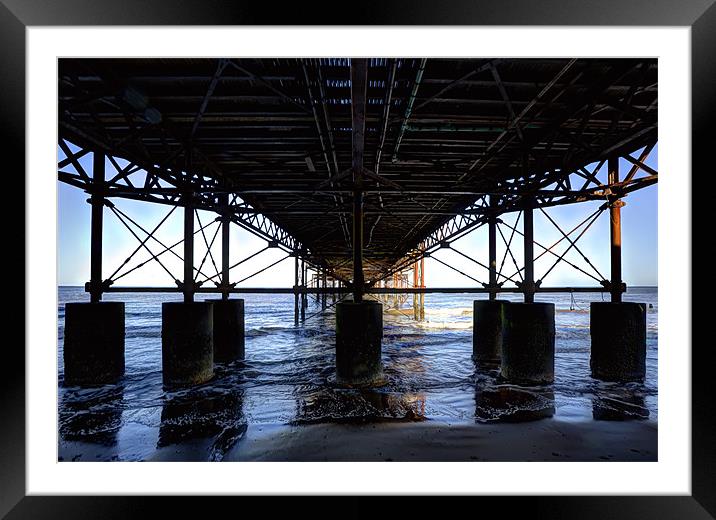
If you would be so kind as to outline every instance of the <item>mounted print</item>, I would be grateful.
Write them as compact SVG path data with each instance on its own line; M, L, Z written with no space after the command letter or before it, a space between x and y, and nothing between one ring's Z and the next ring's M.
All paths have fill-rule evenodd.
M657 58L407 58L403 57L223 58L61 58L58 62L58 371L59 461L658 461L658 314L657 223L659 66Z

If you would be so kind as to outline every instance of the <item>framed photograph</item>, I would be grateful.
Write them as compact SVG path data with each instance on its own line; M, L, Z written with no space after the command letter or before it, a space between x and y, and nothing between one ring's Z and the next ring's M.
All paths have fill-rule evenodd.
M704 344L692 343L692 171L707 170L707 126L715 116L712 82L716 76L716 9L710 0L682 2L541 3L456 2L447 7L394 2L335 18L325 6L237 6L228 2L110 2L2 0L4 147L10 190L25 194L25 351L7 348L2 402L0 514L9 518L135 514L144 495L352 495L355 510L368 512L370 495L466 495L485 501L497 495L518 495L520 508L557 517L716 518L712 393Z

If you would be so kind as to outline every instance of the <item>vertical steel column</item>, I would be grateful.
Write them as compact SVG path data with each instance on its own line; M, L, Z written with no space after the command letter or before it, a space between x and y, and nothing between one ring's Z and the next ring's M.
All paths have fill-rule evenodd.
M363 190L363 160L365 140L365 116L367 85L367 67L368 63L366 59L352 59L350 72L351 78L352 142L352 165L354 185L353 224L353 292L354 302L358 303L362 301L365 288L365 283L363 269Z
M419 296L417 293L413 293L413 306L414 320L417 321L419 320L419 316L418 303ZM417 260L413 265L413 288L417 288L419 284L418 279L418 274L419 263Z
M295 272L294 295L294 323L296 327L299 322L299 291L298 293L299 285L299 256L298 251L294 251L295 263Z
M90 201L91 207L91 239L90 280L89 285L90 297L90 301L94 303L100 302L102 298L102 249L104 194L105 170L105 154L96 150L93 154L93 176L92 189Z
M524 303L534 303L535 286L534 277L534 251L533 218L533 201L529 200L524 208L523 228L524 240L524 271L525 273L523 283Z
M524 303L534 303L534 295L536 289L534 279L534 237L533 220L534 200L529 196L524 205L523 236L524 240L523 244L524 254L524 271L525 273L523 283ZM529 153L526 148L523 152L522 165L522 172L523 180L527 182L529 175Z
M323 292L321 296L322 306L322 310L326 310L327 306L327 275L325 271L325 269L322 273L322 286Z
M420 262L420 276L419 283L421 288L425 288L425 265L424 261L425 261L424 257L421 257ZM420 315L419 317L421 321L425 319L425 293L420 293L419 298Z
M302 261L301 275L302 281L301 285L303 291L301 295L301 321L305 321L305 314L307 303L307 291L306 293L307 285L307 266L304 258Z
M186 191L182 197L184 206L184 270L183 285L184 303L190 303L194 301L194 218L192 199L193 195L191 191Z
M491 194L490 199L490 206L491 212L488 220L489 272L489 286L490 290L489 295L489 300L495 300L497 296L497 268L496 264L497 260L497 217L495 212L497 205L497 197Z
M622 302L622 281L621 248L621 207L625 204L620 199L618 195L614 193L614 189L610 188L612 193L609 197L610 209L610 245L611 267L611 278L610 289L612 302ZM619 157L613 156L608 158L608 180L610 187L619 182Z
M222 292L222 300L229 300L229 295L230 284L229 281L229 272L230 264L229 259L230 249L230 225L229 200L229 193L224 193L219 196L219 202L224 211L221 222L222 242L222 274L221 278Z

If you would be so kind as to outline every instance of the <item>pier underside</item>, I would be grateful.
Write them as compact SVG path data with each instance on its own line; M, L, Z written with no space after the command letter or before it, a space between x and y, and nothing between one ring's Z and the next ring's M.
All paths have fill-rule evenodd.
M656 182L656 172L642 164L645 156L630 157L637 150L651 151L657 140L657 63L655 59L445 59L398 58L226 59L60 59L59 64L59 143L67 157L59 163L59 179L106 198L123 197L217 212L351 287L359 271L367 289L414 261L503 213L622 195ZM636 171L606 186L586 166L616 157L629 157ZM100 184L91 172L82 171L77 160L91 151L125 161ZM356 267L355 234L361 241L361 265Z
M323 312L331 292L336 306L336 380L349 385L374 385L383 380L381 353L383 304L363 299L366 293L414 293L414 319L424 317L423 293L440 290L424 286L424 259L440 248L451 249L489 272L486 283L434 257L439 262L479 284L468 291L488 293L493 302L500 292L521 292L525 300L476 317L474 348L475 359L501 362L501 376L514 383L549 384L554 380L555 321L554 304L535 302L535 292L576 290L610 292L611 306L593 306L599 317L591 323L592 338L601 348L592 359L592 375L606 379L643 380L646 333L645 306L622 304L621 243L621 199L633 191L657 183L658 172L644 162L657 144L657 61L653 59L454 59L386 58L218 59L61 59L59 63L59 180L87 191L92 208L91 277L85 288L98 307L105 292L157 291L157 287L113 287L116 281L144 264L128 269L129 260L142 248L171 275L177 286L161 290L183 293L184 302L164 303L162 336L164 384L198 384L213 378L214 360L233 361L244 357L244 302L228 303L230 293L249 291L236 285L292 256L295 267L294 302L295 325L304 319L309 291L321 296ZM245 279L232 281L231 269L262 252L229 265L229 230L232 224L254 233L287 255ZM107 278L102 265L103 214L112 212L140 242L138 248ZM603 276L576 244L601 214L608 212L610 220L610 276ZM110 202L118 197L171 206L169 214L150 232ZM599 200L598 210L567 232L544 210L552 206ZM575 289L542 286L542 281L562 261L595 280L597 286ZM451 243L485 224L489 231L489 256L480 260L454 249ZM183 207L183 239L170 246L153 236L176 207ZM549 247L534 238L534 212L542 212L563 237ZM82 353L92 348L90 333L66 343L65 359L82 361ZM218 224L210 244L198 211L212 211ZM183 275L171 273L158 257L168 252L182 260ZM539 278L535 276L534 261L549 252L557 261ZM220 292L221 302L194 302L196 292ZM194 241L202 237L207 250L197 269ZM496 245L498 231L505 245L505 255L498 269ZM584 268L564 259L571 248L582 256ZM510 249L514 239L522 244L522 268ZM221 255L218 263L212 255L212 246L221 230ZM511 277L502 271L508 253L517 270ZM116 352L123 352L123 329L116 328ZM630 333L614 352L610 346L621 331ZM501 215L518 213L514 225L506 224ZM559 255L553 248L565 239L569 247ZM208 255L217 274L206 275ZM81 164L91 154L92 171ZM121 378L119 367L108 379Z

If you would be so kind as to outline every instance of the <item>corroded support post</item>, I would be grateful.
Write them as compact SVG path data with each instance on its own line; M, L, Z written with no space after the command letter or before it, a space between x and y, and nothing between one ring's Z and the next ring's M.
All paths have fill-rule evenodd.
M105 168L105 154L96 150L93 154L92 189L90 201L91 205L91 252L89 289L90 293L90 302L96 303L101 301L103 284L102 275L102 251L104 198Z
M302 265L301 270L301 286L302 290L301 297L301 321L305 321L306 310L307 304L307 270L308 272L307 265L304 258L301 262Z
M188 190L182 197L182 201L184 206L184 257L183 294L185 303L190 303L194 301L194 240L194 211L192 201L193 194Z
M219 202L224 212L221 216L222 248L222 272L221 276L222 294L222 300L228 300L230 287L229 277L230 265L230 224L231 224L229 208L229 196L227 192L219 196Z
M625 204L620 199L618 194L613 193L609 196L610 230L610 243L611 275L610 290L612 302L622 302L622 276L621 253L621 207ZM610 187L619 182L619 161L618 157L613 156L608 159L608 180Z
M297 250L294 251L295 265L295 271L294 294L294 323L297 327L299 323L299 255Z
M382 379L381 346L382 340L382 304L376 301L364 300L365 284L363 268L363 159L365 140L365 109L366 105L368 60L352 58L351 63L352 156L352 167L354 186L353 209L353 302L339 302L336 307L336 366L337 382L345 384L375 384Z
M489 300L496 300L497 296L497 217L495 211L497 204L497 199L494 195L490 195L490 215L488 218L488 233L489 261L488 265L489 269L489 281L488 285L490 289L489 296Z
M353 300L356 304L362 301L365 288L363 268L363 162L365 139L365 111L367 87L367 59L351 59L351 94L352 126L352 166L354 186L353 202Z
M323 270L322 273L321 284L323 292L322 292L321 296L322 310L326 310L327 306L327 275L325 270Z
M65 304L65 323L63 349L64 377L64 385L97 385L116 383L125 372L125 308L123 302L101 302L104 284L102 278L102 247L105 170L105 153L94 150L91 193L91 215L90 280L85 287L90 294L90 302L70 303Z
M164 384L168 386L177 386L199 384L209 380L213 375L213 360L214 356L213 337L214 332L213 321L213 305L210 301L194 302L196 286L194 281L194 206L191 182L188 178L181 202L184 208L184 259L183 280L181 285L184 298L182 302L162 302L162 367Z
M536 288L534 278L534 248L533 201L528 200L524 208L523 228L524 242L524 270L523 291L525 303L534 303L534 296Z
M420 261L420 288L426 288L425 281L425 257L423 256ZM420 320L425 320L425 293L420 293Z
M414 320L418 322L420 318L419 307L419 296L416 292L413 295L413 306ZM419 264L417 260L413 265L413 287L415 288L419 287Z
M219 196L219 203L222 208L221 222L222 242L221 282L222 294L221 300L209 300L213 305L213 340L214 362L230 362L236 360L243 359L245 355L245 332L244 299L229 299L231 286L229 281L230 261L230 219L229 196L227 192Z
M643 381L646 371L646 304L642 303L622 302L622 294L625 288L622 278L621 251L621 208L624 204L620 199L620 194L614 186L619 183L619 156L613 156L608 159L608 179L611 192L609 196L610 224L611 279L609 285L612 302L592 302L590 306L590 324L591 346L590 366L592 377L609 381Z

